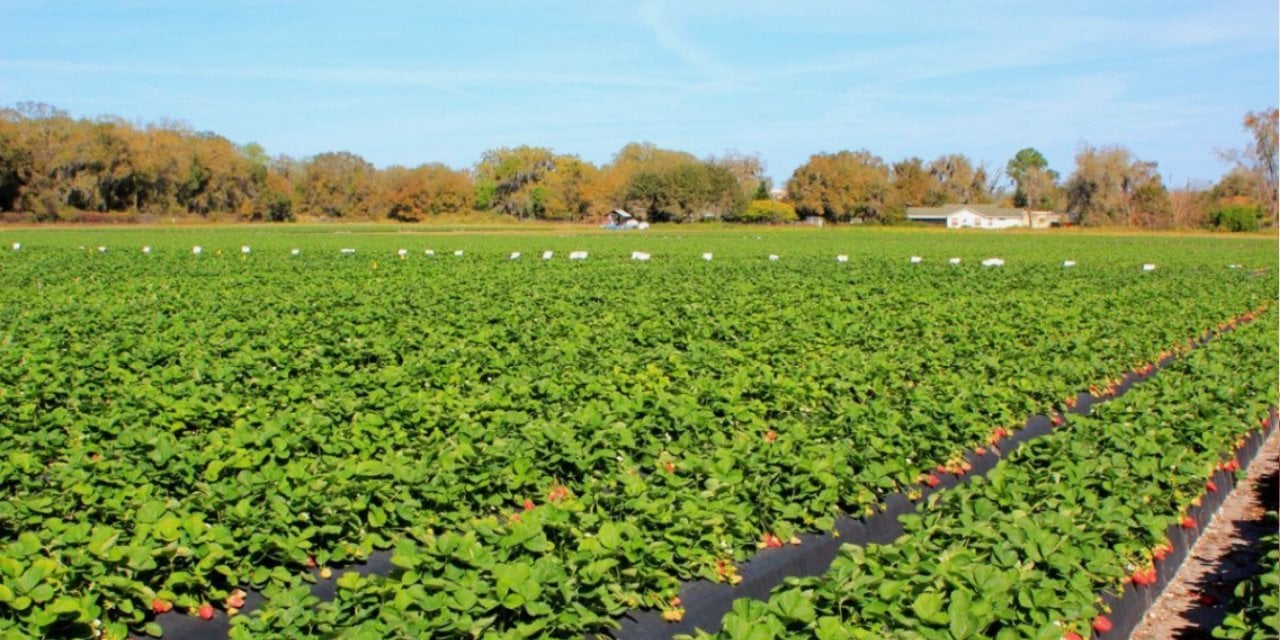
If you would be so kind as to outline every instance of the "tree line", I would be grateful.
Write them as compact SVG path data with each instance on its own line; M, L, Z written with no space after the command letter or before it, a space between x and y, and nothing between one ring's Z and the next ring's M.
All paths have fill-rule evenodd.
M543 147L524 146L486 150L472 168L458 169L436 163L379 169L357 154L338 150L301 159L269 154L257 143L238 145L216 133L196 131L184 122L166 120L138 125L114 116L77 119L50 105L27 102L0 110L0 215L11 221L114 221L179 216L256 221L324 219L420 221L481 212L521 219L581 221L599 219L618 208L654 222L713 220L779 223L815 215L834 222L899 222L909 207L970 203L1065 211L1082 225L1124 225L1150 228L1217 227L1236 230L1276 224L1277 109L1245 114L1243 124L1251 145L1222 155L1233 166L1212 188L1167 188L1154 162L1142 160L1122 146L1081 146L1071 173L1063 178L1034 147L1021 150L1000 169L949 153L930 161L915 157L890 162L865 150L815 154L786 181L783 198L775 198L760 156L733 152L705 158L644 143L628 143L602 166Z

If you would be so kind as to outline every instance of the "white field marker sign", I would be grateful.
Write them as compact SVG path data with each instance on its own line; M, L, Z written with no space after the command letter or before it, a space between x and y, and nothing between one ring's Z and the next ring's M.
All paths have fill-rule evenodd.
M957 257L953 257L949 259L949 264L953 265L957 265L961 264L961 258Z
M983 260L981 264L984 266L993 267L1002 267L1005 263L1004 259L994 257Z
M406 258L408 254L408 250L403 248L402 248L397 251L397 256L402 260Z
M203 251L203 249L201 246L197 245L192 247L192 254L195 255L201 255Z
M649 261L651 256L648 252L633 251L631 254L631 259L638 261Z
M97 249L99 253L106 253L107 251L107 247L105 246L99 246Z
M706 252L702 254L702 259L705 261L712 261L714 256L713 257L713 253L710 252Z
M918 264L922 262L923 258L919 256L911 256L909 261L913 264Z
M1143 265L1142 270L1145 272L1151 272L1156 270L1156 265L1152 263L1147 263Z
M554 257L554 252L552 251L544 251L542 254L542 259L545 260L550 260Z
M1238 264L1231 264L1227 266L1230 269L1240 269L1242 265Z
M574 251L570 253L569 258L571 260L586 260L588 256L588 251Z
M462 257L464 254L464 250L455 250L453 254L456 257Z
M340 248L340 253L344 255L351 255L356 253L356 249L352 248Z
M844 254L840 254L836 256L836 261L839 263L848 263L849 259L848 255Z
M521 256L521 252L514 252L509 255L509 260L516 260L520 258Z
M771 261L777 261L781 258L778 255L774 254L770 254L767 258Z
M18 251L20 250L22 246L20 242L14 242L12 245L12 250L14 251Z
M434 257L435 255L435 251L431 249L427 249L424 251L424 255L428 257Z
M1062 265L1064 268L1068 268L1075 267L1077 263L1073 260L1065 260Z
M290 252L292 256L296 256L300 255L300 249L298 248L293 248Z
M149 246L143 246L142 249L142 253L146 254L150 254L151 252L151 247Z

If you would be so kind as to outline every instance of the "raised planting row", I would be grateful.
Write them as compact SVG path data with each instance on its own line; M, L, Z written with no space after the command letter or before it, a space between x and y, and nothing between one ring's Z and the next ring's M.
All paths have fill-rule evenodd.
M1187 511L1208 491L1219 491L1209 479L1238 447L1276 402L1276 312L1270 311L1259 321L1224 335L1172 364L1157 376L1088 416L1073 416L1052 434L1024 445L982 479L944 493L923 514L904 516L905 534L891 545L846 546L825 576L795 580L772 593L768 602L741 599L726 620L720 638L816 637L823 640L905 638L960 640L971 638L1070 640L1105 633L1113 626L1100 594L1119 592L1127 583L1143 588L1155 582L1155 567L1171 550L1165 531L1171 526L1195 527Z
M234 625L241 636L316 636L358 629L371 635L568 634L607 629L617 614L636 606L665 607L683 579L735 580L734 566L763 543L785 543L798 531L828 530L836 514L873 510L884 494L913 488L921 474L988 440L993 429L1051 409L1077 390L1108 387L1107 377L1139 365L1273 296L1274 283L1238 271L1173 268L1146 275L1120 265L1069 273L1055 263L985 271L872 260L835 271L827 258L796 259L784 265L673 263L638 271L620 263L475 262L466 268L422 261L291 260L288 256L209 260L41 254L0 262L0 440L6 443L1 471L0 533L3 537L0 632L21 636L123 636L128 628L159 634L156 611L218 617L240 605L239 587L265 593L262 609ZM335 605L311 608L308 565L343 566L392 547L404 571L387 578L344 578Z
M1268 551L1261 560L1261 572L1237 585L1226 617L1220 626L1213 630L1212 637L1227 640L1274 640L1280 637L1280 535L1274 533L1261 538L1257 544ZM1265 518L1273 528L1277 526L1277 511L1268 511Z

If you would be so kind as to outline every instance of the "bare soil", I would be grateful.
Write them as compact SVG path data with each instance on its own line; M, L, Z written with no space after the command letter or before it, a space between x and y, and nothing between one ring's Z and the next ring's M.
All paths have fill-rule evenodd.
M1248 469L1247 478L1238 484L1205 529L1175 578L1147 613L1143 621L1131 635L1129 640L1207 640L1226 615L1226 608L1238 583L1262 570L1261 559L1266 550L1259 543L1261 536L1274 531L1274 525L1266 522L1263 516L1267 510L1276 510L1280 488L1280 429L1272 432Z

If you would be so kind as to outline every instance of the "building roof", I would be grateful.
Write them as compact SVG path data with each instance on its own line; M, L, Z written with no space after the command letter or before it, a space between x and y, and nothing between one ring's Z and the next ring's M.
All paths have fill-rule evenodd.
M996 205L982 204L954 204L938 207L910 207L907 211L907 217L914 219L944 218L952 214L966 209L985 218L1024 218L1026 212L1022 209L1000 207Z

